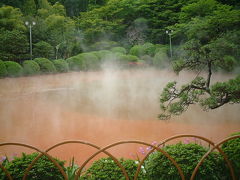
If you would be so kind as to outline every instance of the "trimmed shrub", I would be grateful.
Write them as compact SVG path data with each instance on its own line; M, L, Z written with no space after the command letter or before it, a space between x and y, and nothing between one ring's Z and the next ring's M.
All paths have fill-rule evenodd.
M54 55L54 47L50 44L48 42L42 41L37 42L35 45L34 43L33 53L35 57L42 58L48 58L48 59L53 57Z
M150 43L145 43L144 45L143 43L143 48L146 55L153 56L155 55L156 47L154 44Z
M240 138L235 138L237 139L230 140L226 142L222 145L222 149L226 154L228 157L228 158L231 162L233 166L236 178L237 176L238 178L238 180L240 180ZM236 133L230 135L240 135L240 132Z
M94 51L93 53L97 56L100 61L103 61L107 59L111 58L113 53L111 51L107 50L101 50L99 51Z
M37 62L40 67L40 71L43 73L55 73L56 71L56 69L53 63L51 63L53 62L45 58L35 58L34 61Z
M115 53L119 53L126 54L127 52L125 48L123 47L114 47L110 50Z
M13 77L18 77L22 75L22 73L23 69L21 65L16 62L12 61L4 61L4 65L5 64L8 76Z
M23 63L23 71L24 75L32 75L39 74L40 72L40 66L35 61L31 60L25 60Z
M139 61L139 58L137 56L131 55L121 55L120 57L119 55L119 60L122 62L128 62L126 63L131 62L135 62Z
M5 61L0 60L0 79L2 77L6 77L7 75L7 71L6 66L4 62Z
M82 66L83 64L82 69L85 70L94 70L99 69L100 65L100 62L97 56L93 53L89 52L90 53L83 53L77 56L77 57L81 59L83 63Z
M100 66L100 62L99 58L95 55L97 53L95 52L91 53L91 52L87 53L83 53L73 57L68 58L66 61L68 62L70 70L76 71L83 70L95 70L99 68Z
M139 57L143 56L144 54L145 56L145 50L143 46L141 45L136 45L134 46L130 49L129 54Z
M69 66L69 69L73 71L80 71L82 68L83 64L82 59L81 59L77 56L73 56L67 59L66 60Z
M119 45L117 42L113 41L99 41L101 42L97 42L91 46L91 49L94 50L102 50L109 49L113 47L115 47Z
M89 169L85 172L83 176L81 176L81 179L102 180L122 180L126 179L122 171L114 161L110 158L102 158L99 160L95 161ZM126 170L127 173L129 177L129 179L133 179L137 169L138 165L138 161L130 160L131 159L126 160L124 159L120 159L119 161ZM138 178L139 180L146 179L145 177L145 173L144 169L142 169L139 174Z
M33 165L33 166L29 173L28 174L27 179L36 180L44 180L42 179L48 180L46 179L56 180L63 179L63 177L60 171L47 157L43 156ZM13 161L8 161L8 159L6 159L3 163L4 166L13 178L15 180L21 180L23 177L26 169L31 163L38 155L38 153L27 154L23 153L21 157L15 157ZM0 168L0 179L4 180L8 179L3 171ZM63 169L65 171L64 162L54 158L59 164Z
M54 60L52 61L57 71L58 72L62 73L63 72L68 72L69 70L69 65L68 64L65 60L61 59L57 59L59 60Z
M162 149L167 152L178 164L181 168L185 176L185 179L190 179L193 171L198 162L202 157L208 150L200 145L191 143L187 144L178 143L174 145L168 145ZM144 165L149 179L154 180L161 180L172 179L176 180L181 179L176 167L172 163L171 161L166 158L163 154L157 151L151 154L146 161ZM231 177L226 177L226 168L223 159L219 154L220 153L213 152L205 159L203 163L200 167L196 175L195 179L198 180L207 180L205 179L218 180L228 179Z
M169 67L170 61L167 55L167 51L166 48L160 48L162 49L158 49L158 51L153 58L153 65L156 67L162 68Z

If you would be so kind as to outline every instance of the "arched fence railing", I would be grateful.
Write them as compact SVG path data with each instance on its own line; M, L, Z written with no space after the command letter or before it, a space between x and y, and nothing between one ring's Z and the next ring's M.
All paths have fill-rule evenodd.
M26 169L24 173L23 180L26 180L29 173L31 169L34 165L42 156L46 156L54 165L61 173L64 179L68 180L68 177L63 169L53 157L49 155L50 151L59 147L63 145L70 144L80 144L84 145L89 146L98 150L90 156L85 162L83 162L76 172L75 176L75 180L77 180L81 175L83 168L94 158L99 154L103 153L110 157L117 165L121 170L126 180L130 180L126 170L116 157L107 151L113 147L124 144L134 144L145 145L152 148L143 158L139 163L136 172L134 176L134 180L137 180L139 174L142 166L144 162L148 157L149 155L155 151L161 152L176 168L179 174L179 176L182 180L186 180L184 174L181 168L175 160L165 151L161 148L166 144L171 141L181 138L195 138L203 141L207 143L210 147L208 151L202 157L197 164L191 176L190 180L194 180L195 177L200 167L212 151L217 150L223 157L229 169L232 180L237 180L236 176L234 173L233 167L227 156L223 151L220 146L224 143L228 141L233 139L240 138L240 135L231 136L223 140L216 144L210 140L204 137L200 136L187 134L178 135L165 139L156 145L150 144L142 141L132 140L126 141L122 141L114 143L102 148L94 144L88 142L77 140L64 141L54 145L50 147L45 150L41 150L33 146L21 143L0 143L0 148L4 146L20 146L28 148L37 151L39 154L31 163ZM11 175L4 166L0 162L0 167L6 176L9 180L13 180Z

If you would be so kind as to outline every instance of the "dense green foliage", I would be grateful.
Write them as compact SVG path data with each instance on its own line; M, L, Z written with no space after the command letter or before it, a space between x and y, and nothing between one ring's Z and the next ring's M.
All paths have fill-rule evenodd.
M49 59L53 57L54 55L54 48L48 43L44 41L40 41L37 43L35 43L33 51L34 56L38 58L45 58Z
M169 154L178 164L182 170L186 179L190 179L192 173L198 162L201 158L208 150L200 145L191 143L187 144L178 143L174 145L168 145L162 149ZM153 180L157 180L174 179L174 180L181 179L176 167L174 166L172 162L165 157L162 153L158 152L154 152L149 156L144 165L149 179ZM218 153L213 152L209 156L200 167L196 176L195 179L213 179L217 180L224 179L228 179L231 177L226 177L228 173L224 165L223 159Z
M56 69L52 61L49 60L45 58L35 58L34 61L37 62L40 67L41 72L44 73L55 73L56 71Z
M56 71L61 73L64 72L68 72L69 71L69 67L67 62L66 61L62 59L57 59L59 60L54 60L52 61L56 69Z
M111 50L112 52L126 54L127 53L126 49L123 47L113 47Z
M231 140L230 140L226 142L222 145L222 149L226 154L228 158L231 162L233 166L236 178L237 176L238 178L238 180L240 179L240 138L236 138ZM240 135L240 132L232 134L232 136L235 135Z
M125 176L124 176L122 171L118 165L110 158L102 158L102 159L95 161L91 166L84 174L81 178L85 179L94 180L117 180L115 179L121 180L125 179ZM137 161L132 160L128 159L127 160L123 159L120 159L119 161L126 170L127 173L130 179L134 179L133 178L137 169L138 165ZM139 180L144 179L145 175L144 171L142 169L138 177Z
M13 77L17 77L22 75L22 72L23 70L20 64L17 63L12 61L5 61L4 64L5 64L8 76Z
M47 157L43 156L36 162L30 171L28 175L28 179L36 180L40 180L47 179L56 180L63 179L61 172L55 166ZM38 153L26 154L23 153L21 157L15 157L14 160L10 161L9 162L7 158L3 164L4 166L13 178L15 180L20 180L23 178L25 170L38 155ZM2 171L1 169L0 171L0 179L4 180L8 179ZM56 160L59 165L65 170L64 165L64 161L61 161L57 159L53 159Z
M23 74L26 75L32 75L39 74L40 72L40 67L37 62L36 62L32 60L25 60L23 63Z
M5 64L1 59L0 62L0 77L4 77L7 76L7 70Z

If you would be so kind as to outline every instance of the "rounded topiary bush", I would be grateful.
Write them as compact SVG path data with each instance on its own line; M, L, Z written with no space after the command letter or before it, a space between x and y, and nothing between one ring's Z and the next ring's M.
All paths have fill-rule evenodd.
M0 79L2 77L6 77L7 75L7 71L6 66L4 62L5 61L0 60Z
M168 145L162 149L167 152L178 164L181 168L185 176L185 179L190 179L190 178L195 167L199 161L202 157L208 150L202 146L193 143L187 144L178 143L174 145ZM172 163L171 161L166 158L163 154L157 151L151 154L146 161L144 165L149 179L154 180L161 180L172 179L176 180L181 179L176 167ZM207 158L200 167L195 178L196 180L217 179L221 180L225 179L229 179L228 175L223 159L219 154L220 153L212 152Z
M118 42L112 41L100 41L98 42L97 42L91 46L91 49L94 50L102 50L109 49L113 47L119 46Z
M4 61L5 67L6 65L7 74L8 76L13 77L17 77L22 75L23 69L21 65L16 62L12 61Z
M81 177L81 179L102 180L124 180L126 179L122 171L118 165L110 158L101 158L101 159L94 162L90 168L86 170L86 171ZM138 161L130 160L131 159L126 160L124 159L120 159L119 161L125 169L129 177L129 179L133 179L137 169L138 165ZM145 176L145 170L142 168L139 174L138 179L141 180L146 179Z
M169 67L170 61L167 55L167 52L163 49L161 50L160 50L154 55L153 60L153 65L156 67L160 68L164 68Z
M145 49L142 45L137 45L133 46L129 51L129 54L139 57L140 57L146 54Z
M228 158L231 162L233 166L236 178L237 176L238 178L238 180L240 180L240 138L235 138L237 139L233 139L226 142L222 145L222 149L227 156ZM235 135L240 135L240 132L232 134L232 136Z
M82 59L77 56L73 56L67 59L66 60L67 64L68 62L69 68L72 72L73 71L80 71L83 67L83 63Z
M94 53L98 58L100 61L103 61L111 58L112 56L112 52L108 50L102 50L98 51L94 51Z
M77 57L81 59L82 63L82 69L85 70L94 70L99 69L100 65L100 61L98 57L93 53L89 52L90 53L83 53L78 55Z
M34 61L37 62L40 67L40 71L43 73L55 73L56 71L56 69L53 63L51 63L53 62L45 58L35 58Z
M156 47L154 44L150 43L145 43L144 45L143 43L143 48L146 55L153 56L155 55Z
M119 60L122 62L128 62L126 63L131 62L135 62L139 61L139 58L137 56L131 55L121 55L120 57L119 55Z
M27 177L27 179L36 180L56 180L63 179L63 177L60 171L47 157L43 156L34 164ZM6 159L3 163L4 166L10 174L14 180L21 180L23 177L26 169L31 163L38 155L38 153L26 154L23 153L21 157L15 157L14 160L10 161ZM3 171L0 168L0 179L2 180L6 180L8 179ZM65 170L64 166L64 162L54 158L61 167Z
M57 72L63 73L64 72L68 72L69 70L69 65L68 64L65 60L61 59L57 59L59 60L54 60L53 63L55 67Z
M23 63L23 74L26 75L32 75L39 74L40 72L40 66L35 61L31 60L25 60Z
M110 50L115 53L119 53L126 54L127 52L125 48L123 47L114 47Z

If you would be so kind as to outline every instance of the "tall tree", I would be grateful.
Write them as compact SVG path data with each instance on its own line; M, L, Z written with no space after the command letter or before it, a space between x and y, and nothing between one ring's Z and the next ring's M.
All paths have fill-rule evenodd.
M216 70L221 69L227 71L231 71L239 63L240 54L239 50L240 46L240 28L240 10L233 10L231 6L217 4L214 10L208 6L208 10L201 8L204 6L205 0L201 0L196 3L189 5L184 9L189 11L183 11L182 17L184 17L186 23L178 24L175 27L176 36L180 36L185 35L186 41L182 48L184 52L182 56L178 60L174 62L174 70L178 73L184 69L197 71L198 72L206 72L207 76L201 76L199 75L192 81L178 89L177 82L170 82L164 89L161 95L160 99L161 109L165 112L158 116L162 119L168 118L172 115L178 115L187 110L190 104L200 104L205 110L218 108L228 103L240 103L240 76L225 82L212 83L212 75ZM187 20L190 15L185 13L195 13L195 11L191 11L190 7L197 7L201 9L203 13L192 15L190 21ZM206 2L217 3L213 0L209 0Z

